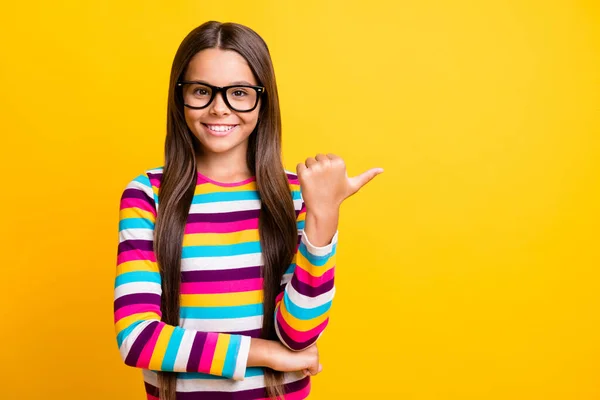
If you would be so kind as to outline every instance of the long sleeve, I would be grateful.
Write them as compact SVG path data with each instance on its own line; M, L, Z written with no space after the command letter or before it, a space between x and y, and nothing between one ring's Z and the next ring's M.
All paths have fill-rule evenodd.
M296 180L297 190L293 191L293 198L301 201L301 208L297 218L297 223L299 234L299 241L296 253L290 266L283 277L281 291L276 299L275 318L275 328L278 336L282 343L292 350L303 350L314 344L323 332L329 321L329 312L335 292L334 277L335 259L338 235L337 231L328 245L320 247L315 246L311 243L304 230L304 225L306 214L306 208L302 198L300 187Z
M250 336L197 331L169 325L161 321L161 279L153 248L154 228L156 216L156 198L148 174L142 174L129 183L121 196L119 216L119 239L116 276L114 288L114 323L120 353L126 365L157 371L184 372L199 372L240 380L244 379L251 340Z

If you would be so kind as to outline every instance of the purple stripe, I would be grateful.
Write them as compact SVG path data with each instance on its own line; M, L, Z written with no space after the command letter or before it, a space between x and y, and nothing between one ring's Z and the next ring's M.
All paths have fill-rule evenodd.
M154 251L153 244L153 240L126 240L118 244L118 254L125 251L135 250L150 251Z
M188 361L186 370L189 372L199 372L199 364L202 352L203 352L207 334L204 332L196 332L190 353Z
M125 306L136 304L144 304L161 305L161 296L157 294L145 293L138 293L136 294L131 294L120 297L114 301L114 309L115 311Z
M307 348L315 342L318 337L318 335L304 342L297 342L290 338L281 325L278 324L279 331L281 338L288 346L294 350L302 350ZM277 324L277 319L276 322Z
M260 212L259 208L254 210L249 210L233 212L217 213L209 213L205 214L201 213L189 213L187 221L188 223L205 222L234 222L251 219L258 218Z
M261 334L261 327L257 329L249 330L245 331L225 332L219 332L233 335L238 335L249 336L253 338L259 338Z
M182 277L182 282L212 282L225 281L249 279L261 278L261 266L253 266L251 267L222 270L213 270L191 271L185 271L181 273Z
M143 349L146 344L150 339L154 331L158 325L160 321L154 321L149 324L144 329L136 339L130 349L125 361L125 364L129 366L137 366L137 362L140 355Z
M146 393L150 395L158 398L159 396L159 388L152 385L147 382L144 382L145 389Z
M334 286L334 280L332 279L316 287L311 286L303 282L299 281L295 273L292 277L291 283L295 290L299 293L305 296L310 297L316 297L320 295L328 292L332 290Z
M233 392L200 391L188 392L177 392L177 400L196 400L200 399L221 400L252 400L261 399L267 397L265 388L258 388L249 390ZM296 381L284 385L285 394L289 394L303 390L310 384L310 377L308 376ZM147 393L156 397L158 396L158 389L145 381L145 388Z
M147 195L144 191L138 188L127 188L129 189L125 189L122 195L121 200L125 199L129 199L133 198L140 199L145 201L149 204L154 205L154 200Z
M162 178L163 172L154 173L150 172L148 172L146 173L149 179L158 179Z

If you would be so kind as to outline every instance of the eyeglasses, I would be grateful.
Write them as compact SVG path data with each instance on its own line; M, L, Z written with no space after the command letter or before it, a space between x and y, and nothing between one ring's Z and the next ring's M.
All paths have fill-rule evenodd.
M208 107L212 102L218 93L222 91L222 97L227 106L232 110L239 112L249 112L255 109L258 104L260 96L265 92L265 88L261 86L247 85L236 85L219 87L196 81L178 81L177 86L182 88L182 94L185 106L192 109L202 109Z

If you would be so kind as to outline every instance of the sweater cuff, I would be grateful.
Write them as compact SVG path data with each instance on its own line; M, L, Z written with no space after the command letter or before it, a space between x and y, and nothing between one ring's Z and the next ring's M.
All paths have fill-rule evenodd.
M247 363L249 355L250 345L251 341L251 337L249 336L242 335L239 349L237 357L235 370L232 378L235 380L244 380L247 367Z

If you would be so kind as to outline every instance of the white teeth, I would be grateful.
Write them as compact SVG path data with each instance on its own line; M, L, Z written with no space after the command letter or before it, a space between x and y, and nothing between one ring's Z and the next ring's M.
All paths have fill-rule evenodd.
M235 126L236 125L230 126L232 125L207 125L209 129L218 132L225 132L230 130L234 128Z

